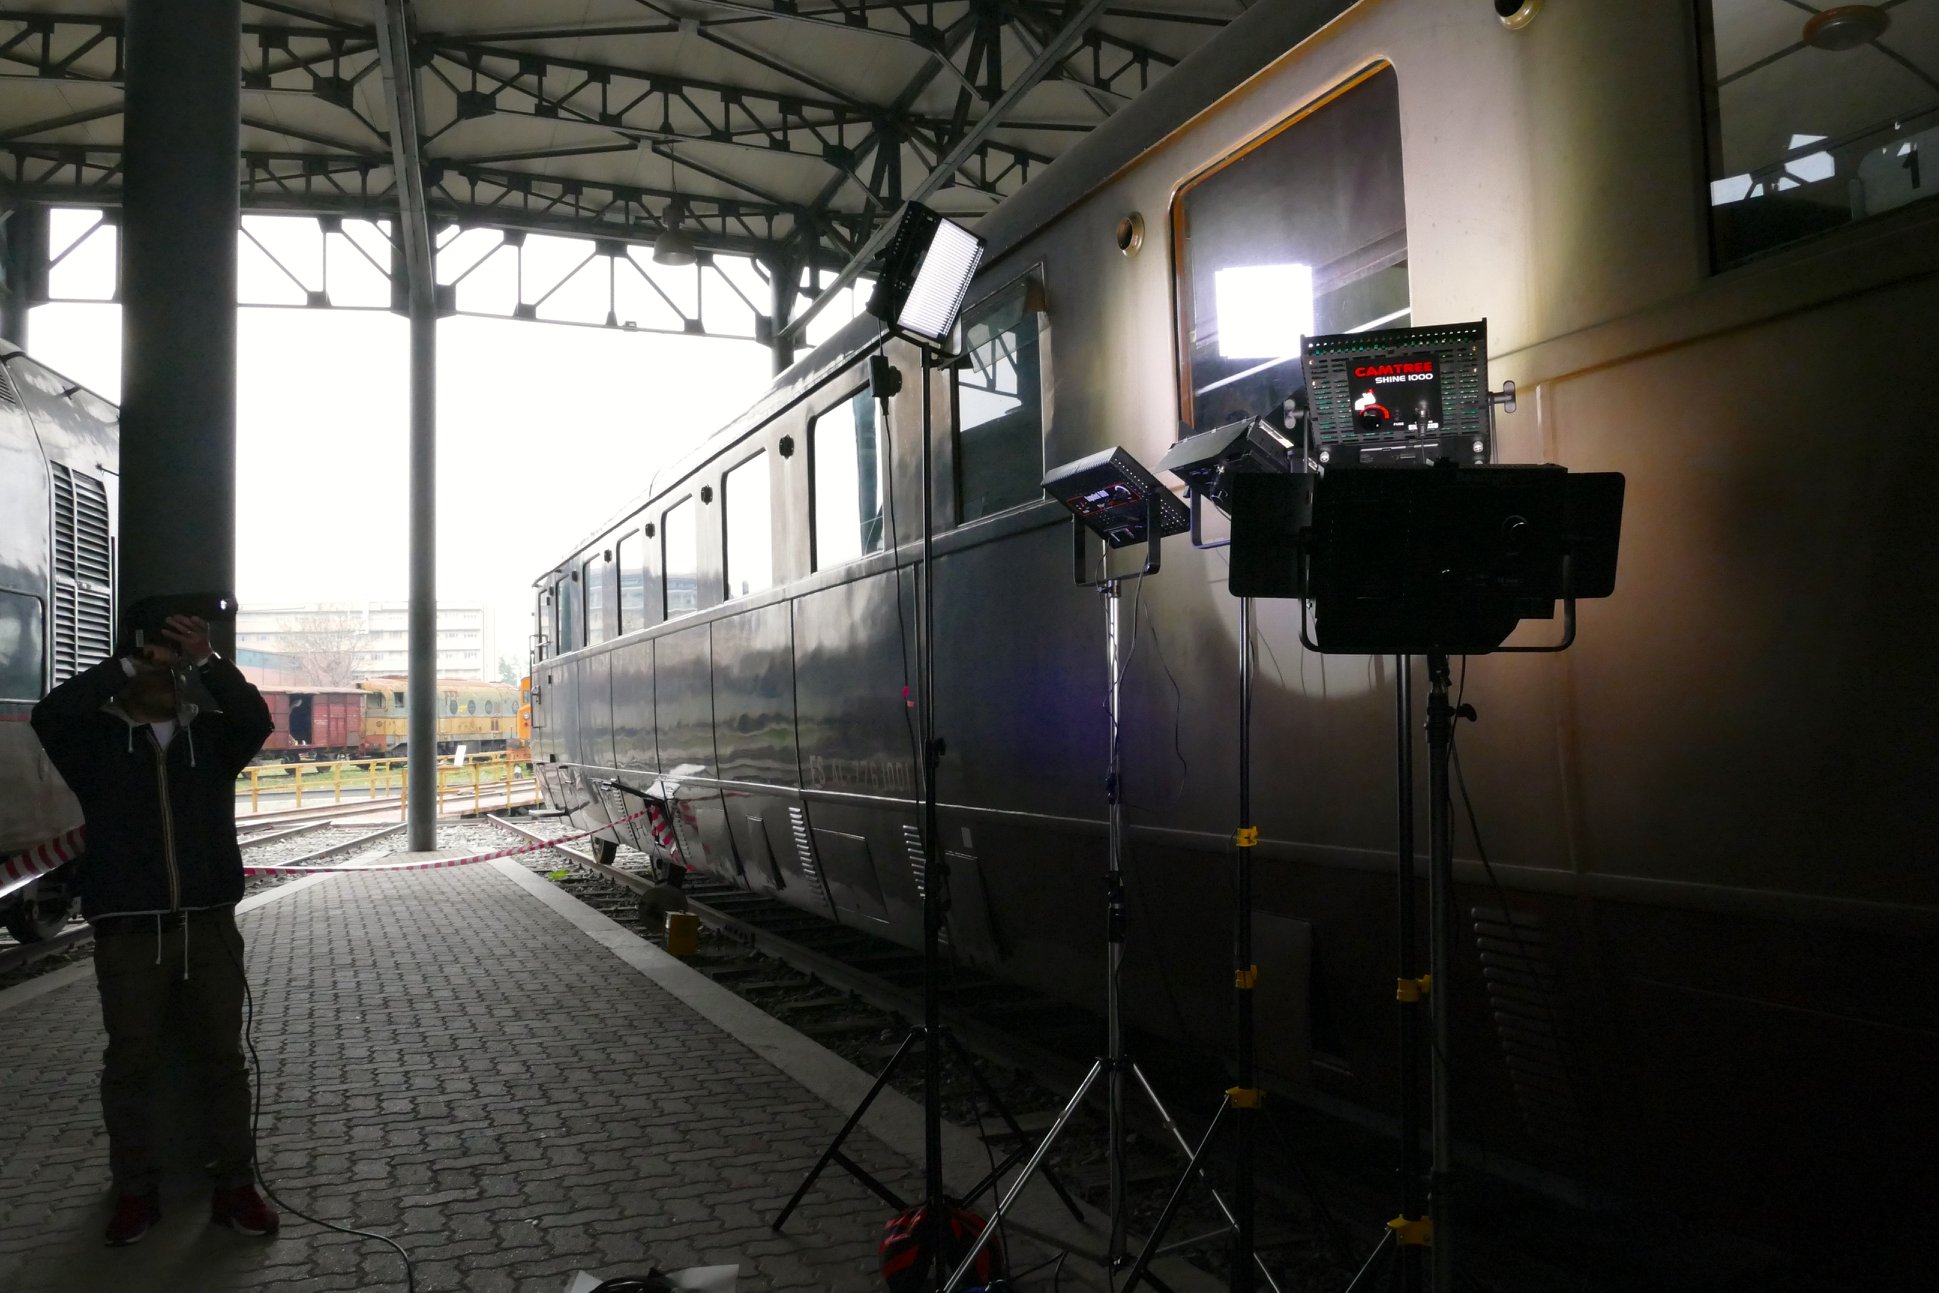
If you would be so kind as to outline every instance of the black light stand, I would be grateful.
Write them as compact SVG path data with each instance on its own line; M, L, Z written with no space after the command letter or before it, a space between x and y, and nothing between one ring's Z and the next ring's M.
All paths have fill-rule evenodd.
M1024 1152L1024 1133L991 1084L941 1019L941 938L948 912L947 867L939 843L937 781L944 744L935 731L932 400L932 363L954 327L966 287L981 258L981 240L917 203L904 206L896 233L886 248L869 311L919 348L921 389L921 542L917 657L920 761L922 771L924 868L922 877L924 990L922 1024L914 1026L770 1227L778 1232L822 1172L833 1162L899 1211L907 1205L876 1178L842 1152L842 1146L919 1040L924 1046L924 1191L926 1240L938 1280L943 1277L950 1229L943 1165L941 1089L942 1053L947 1046L1009 1130L1015 1147L962 1197L965 1203L992 1189ZM900 386L899 376L883 355L871 359L871 382L882 409L883 434L889 432L888 399ZM1082 1211L1060 1182L1047 1172L1047 1181L1075 1218ZM977 1252L995 1229L995 1216L978 1238Z
M944 1285L943 1293L961 1289L978 1253L1101 1079L1106 1089L1109 1235L1101 1263L1112 1272L1130 1261L1126 1232L1124 1146L1127 1077L1133 1079L1165 1129L1192 1162L1187 1175L1204 1176L1193 1149L1125 1044L1119 982L1128 918L1123 872L1125 824L1119 727L1121 718L1121 583L1154 575L1160 570L1160 539L1189 525L1176 500L1121 451L1108 451L1052 473L1046 480L1046 489L1064 488L1063 502L1072 507L1075 579L1077 585L1096 589L1104 603L1108 692L1106 932L1106 1052L1095 1060L999 1203L986 1228ZM1108 569L1109 549L1141 542L1147 547L1144 563L1134 575L1112 576ZM1095 579L1089 574L1087 525L1105 538L1103 569ZM1214 1188L1212 1194L1229 1223L1237 1227L1236 1215ZM1114 475L1120 471L1135 473L1131 493ZM1149 1266L1149 1254L1141 1254L1142 1265Z
M1419 1288L1422 1246L1431 1249L1426 1272L1431 1293L1453 1293L1455 1184L1451 1088L1453 904L1453 819L1450 790L1453 724L1474 711L1454 708L1448 698L1450 654L1561 652L1574 642L1576 600L1613 594L1624 482L1618 473L1572 474L1553 466L1461 467L1445 461L1432 467L1334 472L1322 477L1244 478L1234 500L1233 594L1295 597L1301 602L1301 645L1317 653L1395 654L1402 747L1399 881L1401 1035L1403 1208L1348 1289L1357 1291L1383 1254L1396 1250L1402 1286ZM1426 655L1429 684L1426 723L1430 760L1429 973L1411 978L1417 955L1414 933L1409 654ZM1418 1151L1419 1024L1415 1004L1429 1002L1433 1029L1429 1088L1431 1160L1424 1201ZM1559 641L1537 646L1502 645L1525 617L1551 618L1559 601L1564 624Z

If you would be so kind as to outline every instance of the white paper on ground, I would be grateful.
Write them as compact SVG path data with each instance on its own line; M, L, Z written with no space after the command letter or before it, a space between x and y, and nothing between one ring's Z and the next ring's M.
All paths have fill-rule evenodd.
M670 1284L686 1293L735 1293L738 1270L737 1264L692 1268L663 1274ZM564 1293L589 1293L606 1279L611 1277L581 1271L575 1273Z

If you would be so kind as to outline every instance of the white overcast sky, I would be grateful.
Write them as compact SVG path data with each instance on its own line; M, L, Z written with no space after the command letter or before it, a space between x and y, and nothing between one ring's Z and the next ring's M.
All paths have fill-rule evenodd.
M682 453L750 404L770 382L770 351L756 342L459 315L440 322L438 342L438 576L440 601L488 603L497 613L498 652L524 671L532 579L648 483L656 466ZM238 326L238 600L244 604L404 598L407 592L408 325L383 309L244 308ZM335 305L384 305L390 289L358 248L385 262L380 233L352 222L326 242L312 220L248 216L239 246L239 298L246 302L301 302L304 289L326 286ZM120 392L120 308L103 302L113 287L113 229L104 227L80 242L52 271L50 289L57 302L32 311L27 349L39 360L116 401ZM589 243L533 236L525 242L522 299L512 250L496 251L459 284L459 307L507 313L514 299L533 301L588 255ZM605 319L609 262L596 259L539 307L540 317ZM618 318L665 322L674 317L638 274L619 266L615 308ZM499 242L497 234L472 230L440 254L440 278L449 282ZM715 279L706 287L706 318L715 326L749 332L749 310ZM55 211L51 239L57 256L95 222L92 212ZM694 270L659 270L663 287L692 314ZM766 308L768 290L743 263L725 264L749 300ZM851 317L846 300L814 321L813 341Z

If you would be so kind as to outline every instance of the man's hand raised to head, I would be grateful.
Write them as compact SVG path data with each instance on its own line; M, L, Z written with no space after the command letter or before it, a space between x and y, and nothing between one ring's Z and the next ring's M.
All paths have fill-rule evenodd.
M208 622L197 616L174 615L167 618L163 627L165 635L188 661L198 666L206 662L213 654L213 648L208 635Z

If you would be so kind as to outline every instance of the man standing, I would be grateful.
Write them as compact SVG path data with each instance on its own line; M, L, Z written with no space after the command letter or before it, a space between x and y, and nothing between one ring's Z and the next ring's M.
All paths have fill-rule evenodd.
M82 672L50 692L32 711L32 726L85 812L86 850L77 865L84 914L95 930L94 961L108 1040L101 1089L117 1205L105 1235L112 1247L137 1242L160 1217L154 1128L157 1078L171 1006L192 1057L214 1182L211 1221L251 1235L273 1235L280 1219L253 1188L253 1135L248 1075L241 1048L243 1009L242 942L233 913L244 887L234 821L234 782L274 729L265 701L234 665L214 654L202 619L174 615L165 621L166 638Z

